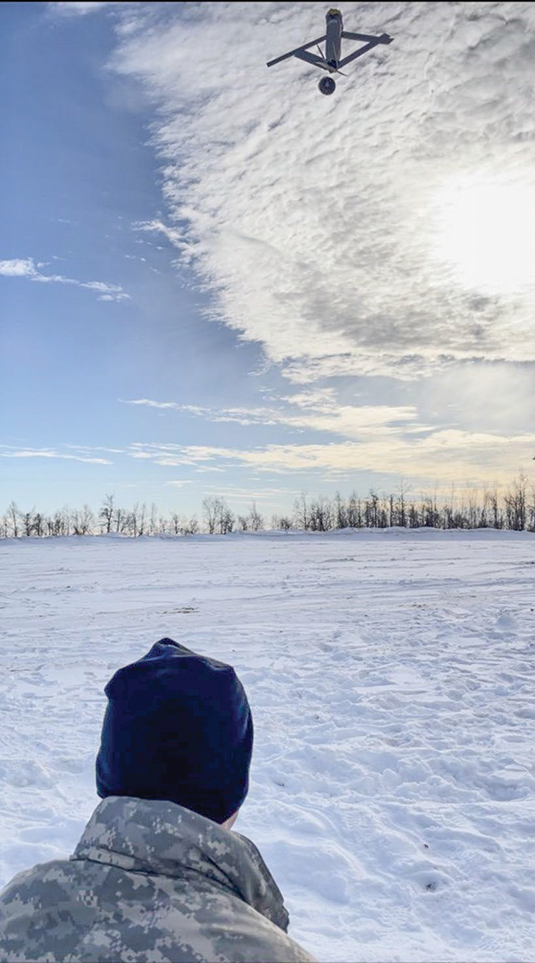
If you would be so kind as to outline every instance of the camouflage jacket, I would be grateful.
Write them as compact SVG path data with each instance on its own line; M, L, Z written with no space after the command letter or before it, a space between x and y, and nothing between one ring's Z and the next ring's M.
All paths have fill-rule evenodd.
M172 802L112 796L98 804L72 856L67 860L53 860L17 874L0 894L0 960L15 963L38 961L45 963L100 963L105 961L125 963L281 963L314 962L312 957L286 935L289 918L280 892L256 847L249 839Z

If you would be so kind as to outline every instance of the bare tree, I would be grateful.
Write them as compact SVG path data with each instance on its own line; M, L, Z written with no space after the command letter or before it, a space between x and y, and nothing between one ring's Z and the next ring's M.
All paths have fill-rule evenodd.
M72 514L72 525L74 534L80 536L91 534L94 521L94 516L93 512L89 506L85 504L81 511L75 510Z
M203 501L203 515L208 534L214 534L221 514L222 504L220 500L210 497L206 497Z
M221 504L221 509L219 517L219 530L222 535L230 534L233 530L235 523L235 517L233 513L223 500Z
M489 527L489 523L488 512L489 509L488 492L486 485L483 492L482 501L482 505L480 510L478 523L478 527L487 528Z
M407 523L406 504L406 485L404 479L401 477L398 487L398 494L396 507L398 524L402 527L406 527Z
M338 529L343 529L348 527L348 520L346 508L339 491L337 491L335 496L334 505L334 527Z
M58 537L65 534L64 527L64 511L56 511L53 516L47 519L47 535Z
M455 499L455 486L453 482L451 486L451 491L449 496L449 500L444 499L442 510L443 526L444 529L451 529L455 527L454 519Z
M61 524L61 530L60 534L64 536L69 536L71 533L71 513L69 507L66 505L61 509L59 513Z
M115 496L112 494L106 494L99 513L99 517L103 523L105 533L108 534L111 532L115 516L115 507L114 500Z
M428 495L421 495L421 505L420 514L421 524L426 527L436 528L440 527L440 515L436 501L436 499Z
M365 500L364 515L365 526L368 527L374 528L378 527L379 499L378 494L372 489L370 489L369 498Z
M148 523L148 530L150 535L155 535L158 531L158 512L156 504L154 502L151 504L150 517Z
M132 510L128 511L125 526L125 533L134 538L137 533L137 520L135 515L133 507Z
M503 521L500 510L498 492L496 487L487 493L488 502L491 515L492 524L494 528L499 529L503 528Z
M249 530L249 520L247 516L243 516L238 514L237 519L237 531L245 532Z
M33 529L34 521L33 516L34 508L32 510L21 515L23 526L23 533L25 537L30 537L33 533Z
M264 527L264 519L257 510L255 501L253 503L247 516L239 515L237 517L237 526L239 531L261 531Z
M292 521L289 517L273 515L272 517L271 524L272 529L277 530L281 530L286 531L291 530L292 526Z
M354 491L349 498L347 508L347 525L352 528L361 528L363 524L362 507L360 497L358 499Z
M416 505L413 501L409 507L408 516L409 528L418 528L420 524L420 520L418 510Z
M33 532L36 536L41 537L45 534L46 519L41 513L37 512L34 516L33 525Z
M534 532L535 530L535 486L532 485L530 489L530 501L528 507L528 512L527 527L529 531Z
M255 501L253 502L251 507L249 511L249 526L252 531L261 531L264 527L264 520L261 514L257 510Z
M479 492L476 490L470 490L467 492L468 510L468 526L470 529L474 529L478 527L480 511L479 504Z
M158 533L163 534L167 534L170 530L170 526L168 520L161 514L158 519Z
M185 518L182 524L181 529L181 534L185 536L189 536L198 534L199 530L199 523L197 517L194 515L187 519Z
M126 531L128 527L129 513L124 508L117 507L115 510L115 533L122 533Z
M521 470L518 477L513 484L513 492L515 500L516 518L518 525L518 530L525 530L527 519L528 497L528 479L525 473Z
M146 506L145 502L141 507L138 502L136 502L129 513L127 522L125 526L133 537L138 537L144 534L146 521Z
M147 508L146 503L143 503L139 512L138 532L138 536L144 535L146 531L147 521Z
M379 502L378 511L377 526L382 529L388 527L389 513L389 502L387 497L385 493L383 493Z
M518 478L513 481L511 488L505 495L505 505L508 528L519 531L525 530L527 514L527 476L521 471Z
M310 521L310 516L306 493L303 492L299 498L294 501L294 514L296 522L296 526L306 531L309 529Z
M8 507L7 512L7 516L10 527L10 533L14 538L18 538L19 534L19 530L18 523L20 514L15 502L12 501Z
M320 496L316 501L312 502L309 508L308 519L308 527L313 531L325 532L332 528L332 512L329 500Z

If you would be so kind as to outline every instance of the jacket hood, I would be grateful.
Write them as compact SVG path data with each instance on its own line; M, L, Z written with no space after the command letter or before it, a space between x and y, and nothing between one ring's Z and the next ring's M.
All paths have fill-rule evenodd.
M255 845L247 837L227 829L205 817L172 802L125 796L109 796L100 803L94 811L70 860L86 859L121 868L127 871L185 879L192 874L201 874L244 901L286 933L289 917L284 905L282 895Z

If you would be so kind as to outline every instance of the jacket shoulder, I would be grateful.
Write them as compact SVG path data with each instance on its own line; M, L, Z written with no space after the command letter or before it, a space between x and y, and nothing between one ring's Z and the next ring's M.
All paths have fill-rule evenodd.
M30 893L34 885L37 886L42 882L54 880L68 882L71 876L69 860L54 860L38 864L15 875L4 887L0 892L0 917L4 908L15 896L19 897L22 892Z

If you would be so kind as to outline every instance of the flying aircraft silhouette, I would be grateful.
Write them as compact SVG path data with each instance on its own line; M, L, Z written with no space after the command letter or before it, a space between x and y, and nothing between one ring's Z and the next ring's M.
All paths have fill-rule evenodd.
M329 73L343 73L340 69L359 57L366 53L378 44L390 44L393 39L386 34L379 36L374 36L344 31L343 26L342 13L337 9L330 9L326 15L326 34L267 63L268 68L292 57L302 60ZM364 45L346 57L341 58L342 39L364 41ZM336 88L336 84L333 78L329 76L321 79L318 85L321 92L326 95L332 94ZM320 56L310 52L309 48L314 46L318 48ZM325 41L325 52L318 46Z

